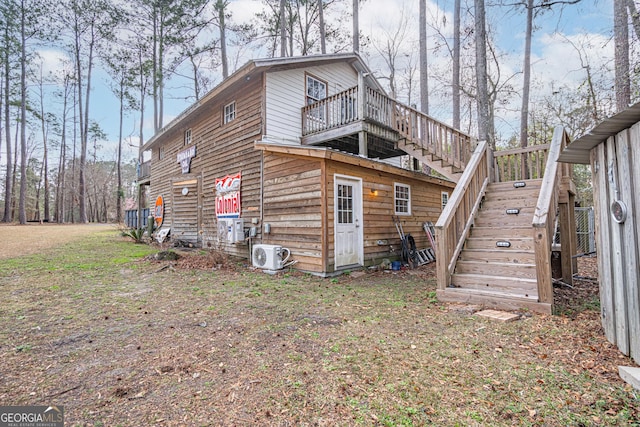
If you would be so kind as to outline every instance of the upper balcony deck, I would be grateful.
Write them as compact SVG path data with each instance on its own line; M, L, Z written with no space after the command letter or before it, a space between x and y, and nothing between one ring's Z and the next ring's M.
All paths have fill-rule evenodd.
M406 154L416 155L415 150L419 151L421 159L427 162L438 161L459 170L463 169L471 155L474 143L473 138L457 130L391 98L361 83L357 86L348 89L302 108L302 144L327 146L350 153L367 155L367 157L384 159ZM362 144L362 133L365 135L366 149Z

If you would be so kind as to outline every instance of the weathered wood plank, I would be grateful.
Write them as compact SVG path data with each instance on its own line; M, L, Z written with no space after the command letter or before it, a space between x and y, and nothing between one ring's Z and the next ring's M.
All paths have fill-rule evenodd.
M593 196L594 204L596 235L598 239L597 243L599 254L611 254L611 238L610 223L608 219L609 211L609 197L607 173L607 157L605 144L601 143L591 151L591 165L593 173L594 187L594 192ZM612 261L610 256L598 256L598 267L602 325L606 336L609 341L616 345L616 333L614 309L612 278L613 280Z
M624 290L624 300L619 303L624 304L628 326L627 332L629 339L629 355L635 359L640 359L640 310L638 250L637 244L638 240L635 206L635 199L639 197L638 191L640 182L635 180L640 176L639 167L640 163L633 164L633 160L638 160L638 135L636 126L635 131L627 130L618 134L616 138L616 150L618 167L619 187L619 197L629 208L626 220L621 224L611 224L621 228L621 246L624 275L621 279ZM635 146L635 158L631 145Z
M437 289L437 298L442 301L453 302L459 302L469 304L480 304L487 308L501 309L506 310L516 310L524 308L528 308L532 311L547 314L551 314L553 305L539 302L534 298L524 298L508 294L501 295L496 292L490 292L484 293L478 290L470 290L451 288L445 289Z
M629 270L633 276L628 284L630 291L628 295L629 303L629 319L631 339L630 342L630 355L636 363L640 364L640 263L640 255L637 243L639 238L637 234L634 235L632 229L640 230L640 124L637 123L630 128L630 135L629 146L630 154L629 158L632 166L630 175L631 197L629 204L634 227L625 224L625 239L627 246L633 246L634 250L632 253L635 260L635 268ZM635 240L636 246L632 245Z
M609 254L612 259L613 269L613 291L614 315L616 319L616 342L619 349L624 355L629 355L629 334L626 301L626 292L624 282L625 275L622 248L622 230L619 224L610 222L612 217L608 216L607 219L611 224L611 245ZM607 164L608 190L609 203L606 210L609 211L610 204L619 197L618 193L620 189L620 177L618 173L618 159L616 151L616 139L622 135L618 135L609 137L606 143L607 156L608 160Z

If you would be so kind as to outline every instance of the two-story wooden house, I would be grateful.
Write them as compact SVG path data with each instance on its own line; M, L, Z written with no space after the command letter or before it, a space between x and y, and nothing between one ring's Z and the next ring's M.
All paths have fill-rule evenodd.
M447 301L471 302L498 308L526 308L551 313L553 305L551 250L558 224L562 250L562 280L571 283L575 250L575 221L573 214L575 191L570 168L556 161L569 139L563 128L557 128L550 144L494 152L485 141L478 141L388 97L357 54L336 54L250 61L150 139L142 148L152 152L150 174L138 182L149 186L152 199L157 199L155 221L176 240L255 260L260 249L280 246L298 270L324 275L380 263L384 259L401 257L400 231L413 236L418 250L430 246L422 225L428 221L435 222L439 299ZM447 178L440 179L399 167L402 154L418 159Z
M392 216L399 216L404 233L413 235L418 249L430 247L422 223L437 220L470 153L470 137L389 98L357 53L251 60L147 141L142 150L151 150L150 187L151 201L162 196L162 207L157 209L157 219L162 218L161 228L170 230L170 238L248 258L254 244L274 244L289 248L296 269L322 275L375 264L400 256L400 237ZM450 179L438 179L421 172L400 168L400 155L422 155L426 152L433 161L430 165Z

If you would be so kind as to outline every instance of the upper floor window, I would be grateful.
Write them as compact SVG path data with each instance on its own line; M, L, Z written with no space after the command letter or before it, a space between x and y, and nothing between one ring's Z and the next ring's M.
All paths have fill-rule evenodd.
M309 105L326 98L327 94L327 87L326 83L307 75L306 78L306 104ZM309 118L310 118L324 122L326 115L324 106L319 106L309 110Z
M411 211L410 186L404 184L396 183L394 185L394 195L395 215L410 215Z
M188 145L191 143L192 139L192 134L191 129L187 129L184 133L184 145Z
M224 124L228 123L235 119L236 115L236 108L235 101L224 106L223 119Z
M164 145L163 145L158 148L158 158L159 160L163 160L164 159L165 149Z
M326 83L315 78L311 76L307 75L306 78L306 85L307 105L318 101L326 98L327 94L327 87Z

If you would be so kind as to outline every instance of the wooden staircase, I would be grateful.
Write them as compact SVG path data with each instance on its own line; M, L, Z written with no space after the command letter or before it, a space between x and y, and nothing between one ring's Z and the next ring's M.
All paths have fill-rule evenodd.
M527 147L523 149L492 151L484 140L480 142L471 156L448 203L435 226L438 283L437 296L442 301L471 303L499 309L528 309L539 312L553 313L553 281L551 271L551 246L559 223L562 252L562 278L567 284L572 282L572 257L576 252L574 211L575 193L571 168L556 161L560 153L568 143L568 136L562 127L557 127L550 145Z
M525 187L514 186L514 182L492 183L487 185L486 191L470 232L458 259L450 283L440 295L447 300L455 301L481 303L487 307L516 309L525 307L540 311L549 311L551 308L541 307L538 301L538 290L536 270L534 240L531 226L542 179L520 181Z

